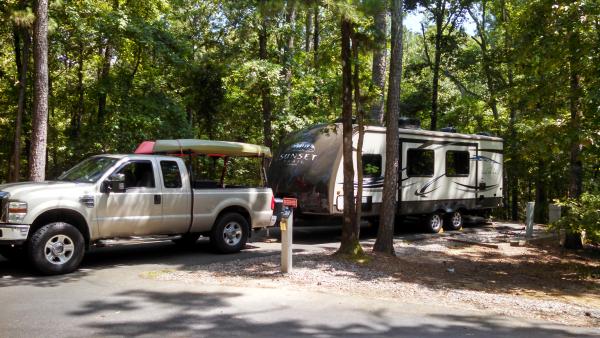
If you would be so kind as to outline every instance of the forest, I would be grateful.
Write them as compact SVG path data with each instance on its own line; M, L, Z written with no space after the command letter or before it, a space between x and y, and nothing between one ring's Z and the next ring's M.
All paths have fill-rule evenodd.
M536 221L546 222L548 204L557 199L571 203L584 203L582 214L591 211L598 235L600 196L600 2L593 0L393 0L221 0L53 0L48 3L48 125L45 177L50 180L84 158L94 154L131 152L144 139L197 138L266 144L275 150L287 134L316 123L337 121L344 111L371 124L383 124L385 109L394 109L402 116L420 119L422 128L436 130L449 125L464 133L486 132L504 138L504 207L496 217L522 220L526 201L536 201ZM0 183L30 179L34 104L34 45L35 1L3 0L0 9ZM400 73L396 81L388 74L392 68ZM399 28L394 31L394 14Z

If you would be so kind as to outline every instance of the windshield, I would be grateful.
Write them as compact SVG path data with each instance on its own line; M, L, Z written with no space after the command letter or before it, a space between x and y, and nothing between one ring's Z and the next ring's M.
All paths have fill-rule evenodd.
M95 183L104 174L106 170L113 166L118 160L117 158L105 157L93 157L85 160L59 176L57 180L64 181L86 183Z

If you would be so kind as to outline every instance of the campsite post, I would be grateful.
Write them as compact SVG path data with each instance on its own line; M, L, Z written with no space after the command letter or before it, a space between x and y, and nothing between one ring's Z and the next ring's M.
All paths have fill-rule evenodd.
M297 207L297 198L283 198L283 208L282 215L280 223L281 237L282 248L281 253L281 273L287 273L291 272L292 268L292 249L293 227L293 209Z

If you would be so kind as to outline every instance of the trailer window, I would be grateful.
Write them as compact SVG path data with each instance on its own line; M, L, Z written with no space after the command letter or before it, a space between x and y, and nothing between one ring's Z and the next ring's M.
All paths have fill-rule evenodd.
M382 163L382 156L378 154L362 154L362 159L363 177L381 177L382 169L381 171Z
M177 162L173 161L161 161L160 163L163 179L163 183L165 188L182 188L182 183L180 171Z
M469 176L469 151L453 151L451 150L446 152L446 176L452 177L453 176Z
M410 177L415 177L424 176L429 177L433 176L434 172L434 150L418 149L408 149L407 154L407 175Z

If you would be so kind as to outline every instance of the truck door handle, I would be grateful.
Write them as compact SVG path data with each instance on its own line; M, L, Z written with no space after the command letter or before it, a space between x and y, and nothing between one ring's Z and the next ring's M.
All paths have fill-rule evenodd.
M162 201L161 195L154 195L154 204L161 204L161 199Z

